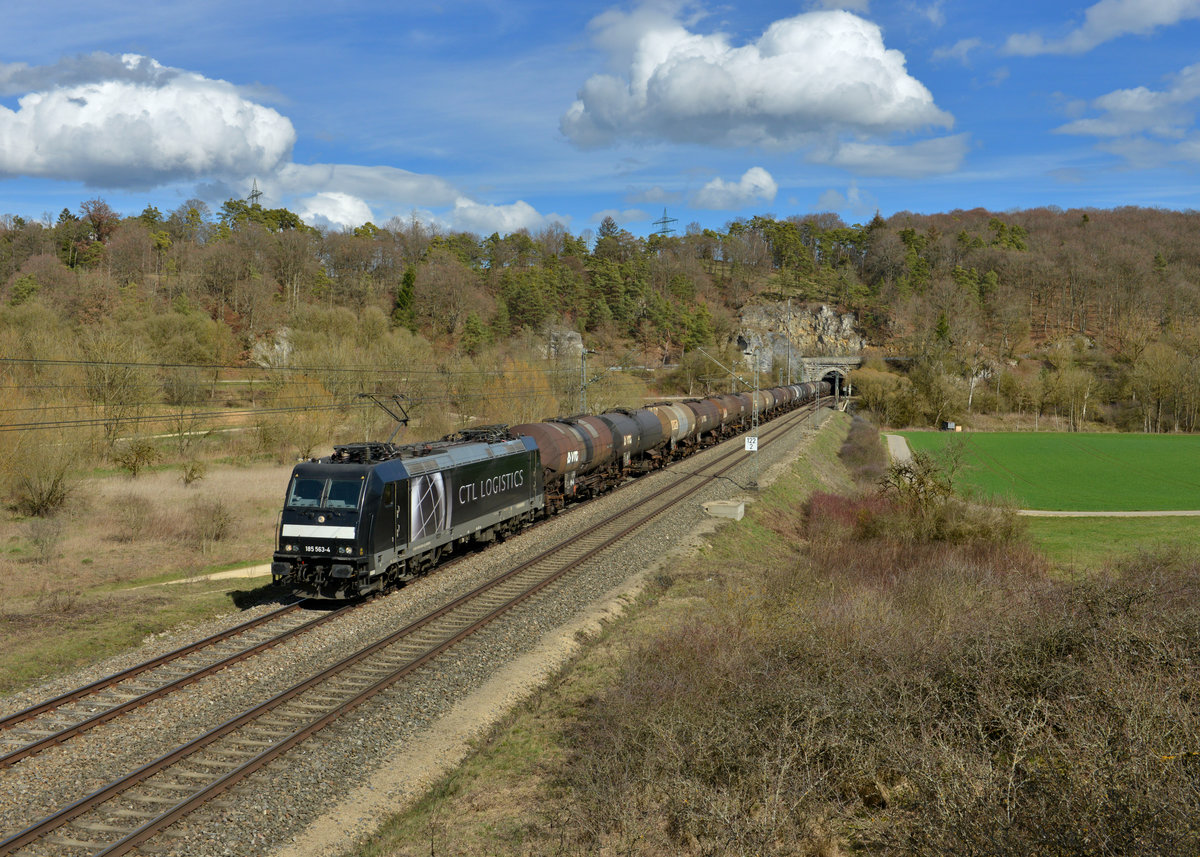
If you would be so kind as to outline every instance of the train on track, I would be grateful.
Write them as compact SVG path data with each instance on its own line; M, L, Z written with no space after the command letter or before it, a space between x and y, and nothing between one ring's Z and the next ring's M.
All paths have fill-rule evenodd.
M424 573L455 547L493 542L575 501L588 499L629 479L656 469L749 428L755 412L764 420L830 393L830 382L822 381L647 406L640 409L616 409L597 415L578 415L513 426L492 426L462 431L435 442L400 445L372 441L336 446L332 455L296 464L289 481L272 564L273 581L289 586L298 597L341 600L383 591Z

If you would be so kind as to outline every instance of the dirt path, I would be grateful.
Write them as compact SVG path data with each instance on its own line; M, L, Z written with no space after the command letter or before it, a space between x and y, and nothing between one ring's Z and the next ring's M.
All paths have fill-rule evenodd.
M898 435L889 434L885 435L889 457L893 462L906 462L912 458L912 453L905 437Z

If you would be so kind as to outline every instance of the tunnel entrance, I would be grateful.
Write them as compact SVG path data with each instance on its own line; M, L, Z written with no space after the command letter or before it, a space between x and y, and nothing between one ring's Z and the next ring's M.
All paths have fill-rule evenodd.
M840 400L847 396L849 389L848 378L841 371L835 370L830 370L823 375L820 380L829 383L831 392Z

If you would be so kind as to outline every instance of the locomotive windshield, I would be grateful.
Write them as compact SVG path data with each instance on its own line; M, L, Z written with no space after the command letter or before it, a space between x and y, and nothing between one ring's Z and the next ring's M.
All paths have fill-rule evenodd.
M287 507L295 508L357 509L360 492L363 484L363 480L326 479L307 477L295 477L288 495Z

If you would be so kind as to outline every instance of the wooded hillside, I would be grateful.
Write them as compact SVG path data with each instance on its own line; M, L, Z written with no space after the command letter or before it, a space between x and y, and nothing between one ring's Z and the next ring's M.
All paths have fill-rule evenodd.
M683 235L635 237L608 218L594 234L575 235L557 226L535 233L486 236L441 232L409 219L337 233L313 229L292 212L229 200L216 214L194 199L165 216L153 207L126 217L96 198L42 222L0 217L0 345L10 398L44 421L46 407L91 408L111 441L139 426L111 425L121 399L185 407L216 381L215 367L253 367L271 380L272 405L284 389L294 404L336 409L358 392L402 392L424 398L431 417L465 409L474 417L505 383L520 413L494 408L482 417L529 418L572 408L579 395L579 362L546 361L547 328L574 328L599 355L597 365L675 363L697 346L729 356L740 307L750 301L791 298L853 311L880 354L906 358L901 364L871 363L855 380L866 404L887 424L923 423L1001 410L1058 419L1065 428L1096 420L1125 429L1195 430L1200 408L1200 214L1152 209L963 211L932 215L903 213L850 227L831 214L737 220L720 231L690 226ZM121 374L138 376L133 391L115 392ZM498 388L485 373L512 370ZM9 407L7 424L33 423ZM633 383L611 401L642 391Z

